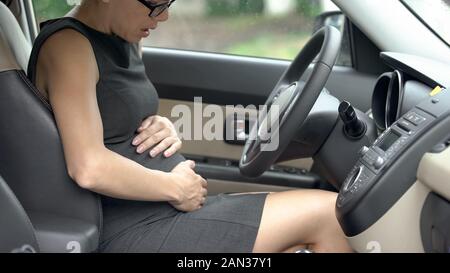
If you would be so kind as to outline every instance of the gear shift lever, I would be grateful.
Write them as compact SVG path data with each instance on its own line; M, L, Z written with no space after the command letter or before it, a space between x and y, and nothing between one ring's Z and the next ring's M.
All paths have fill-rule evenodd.
M349 102L345 101L340 104L339 109L338 109L340 117L344 123L344 131L347 137L353 140L357 140L362 138L365 135L367 128L366 124L358 118L355 110Z

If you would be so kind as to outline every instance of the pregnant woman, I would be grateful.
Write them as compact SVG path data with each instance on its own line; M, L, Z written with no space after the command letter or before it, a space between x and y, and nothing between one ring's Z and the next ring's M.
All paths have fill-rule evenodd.
M52 106L63 145L68 173L79 186L101 195L104 218L99 252L288 252L306 248L318 252L326 251L337 252L351 251L333 213L337 194L323 191L293 191L278 193L207 196L207 181L194 172L194 162L186 161L178 152L182 145L173 125L167 118L157 116L158 96L154 87L147 77L140 53L139 42L146 37L162 22L168 19L168 9L174 1L160 0L84 0L63 18L46 22L34 46L28 69L28 75ZM167 69L155 67L151 69Z

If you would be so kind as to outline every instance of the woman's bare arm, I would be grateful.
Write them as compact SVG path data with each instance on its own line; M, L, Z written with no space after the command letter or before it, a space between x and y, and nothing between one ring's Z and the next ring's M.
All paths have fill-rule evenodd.
M135 162L107 149L104 145L103 138L103 128L96 97L96 84L98 80L98 70L94 54L90 43L84 36L73 30L66 29L51 36L44 45L41 51L39 59L43 71L39 71L45 78L46 88L54 112L64 149L66 162L69 174L81 187L106 195L118 198L147 201L179 201L182 194L176 182L177 175L148 169Z

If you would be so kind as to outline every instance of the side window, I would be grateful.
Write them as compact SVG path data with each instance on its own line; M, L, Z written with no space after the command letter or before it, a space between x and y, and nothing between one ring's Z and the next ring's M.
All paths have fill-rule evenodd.
M177 0L170 9L170 19L166 22L161 23L157 29L152 32L150 36L143 41L144 46L208 52L266 58L292 60L308 40L313 32L325 24L333 25L345 33L345 16L335 13L339 9L329 0ZM77 0L56 1L52 0L33 0L36 17L38 22L62 16L70 10ZM338 60L338 65L345 66L352 66L348 34L344 36L341 54Z
M59 1L51 0L32 0L33 4L35 16L38 24L44 21L64 16L65 14L69 12L78 1L74 0L57 0Z
M329 0L184 0L175 2L170 10L170 19L162 24L144 41L144 45L154 47L181 49L248 56L292 60L308 40L316 27L318 16L326 12L339 11L338 7ZM351 66L349 42L347 40L342 49L348 51L340 57L338 63L340 65ZM344 31L345 19L342 15L321 22L327 24L332 24Z

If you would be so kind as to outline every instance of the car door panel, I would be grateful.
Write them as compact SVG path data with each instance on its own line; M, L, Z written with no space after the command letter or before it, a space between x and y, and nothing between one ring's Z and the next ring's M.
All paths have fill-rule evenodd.
M243 147L239 145L228 144L222 140L184 140L183 145L182 152L186 154L197 156L209 156L213 158L222 158L226 159L239 160L241 156ZM174 106L182 104L187 106L193 111L194 106L193 102L175 100L161 99L159 110L159 115L167 117L173 121L177 119L171 117L171 112ZM287 162L282 165L284 165L310 170L313 163L312 159L308 158L309 159L301 159ZM204 118L201 129L209 119ZM225 113L225 107L221 107Z
M173 99L187 101L193 101L194 97L202 97L204 103L209 103L223 105L259 105L263 104L281 76L291 63L288 61L258 58L177 50L153 48L144 48L143 59L146 66L148 75L157 88L161 98ZM361 73L351 67L335 66L326 87L333 95L342 100L349 100L359 109L363 111L369 110L374 83L378 79L376 75ZM310 67L301 80L305 80L310 75L311 69Z
M169 117L173 107L180 104L185 105L192 110L194 97L201 97L204 108L211 104L219 105L223 110L225 105L252 105L257 107L265 103L266 99L281 76L291 63L289 61L199 52L146 47L143 51L143 59L146 66L148 75L157 88L161 99L160 114ZM214 183L221 181L217 185L224 185L224 180L229 182L229 187L237 185L247 185L255 191L260 191L262 187L268 191L272 190L261 182L273 179L272 185L303 188L326 187L326 183L318 183L314 174L310 172L314 162L310 158L281 163L291 167L293 171L282 167L282 173L290 172L287 179L279 178L276 173L266 174L258 180L253 180L248 183L248 179L227 173L236 173L238 161L242 152L242 146L231 145L220 140L214 141L195 140L197 141L185 141L182 151L185 155L197 157L197 162L202 162L202 169L206 169L205 175L213 175ZM360 32L351 31L354 42L359 37L358 46L353 45L352 58L356 62L355 67L361 66L361 61L365 59L374 63L374 69L367 69L359 70L352 67L335 66L325 87L340 100L350 101L355 107L363 111L368 111L370 107L373 88L377 78L377 73L370 73L377 70L378 50L362 35L356 35ZM226 159L226 164L235 165L228 168L217 168L215 164L219 159ZM307 80L312 70L311 66L305 73L302 80ZM235 190L249 189L239 187ZM217 186L218 190L224 187Z
M288 188L316 188L319 178L308 174L313 164L312 158L294 160L282 163L275 173L275 171L268 172L262 177L258 179L249 179L241 176L238 170L238 163L242 153L243 146L230 144L222 140L204 140L183 140L183 145L181 152L189 159L197 161L197 171L201 174L208 178L210 194L220 193L226 188L226 192L240 192L243 190L252 192L285 190ZM159 115L167 117L175 123L176 119L171 117L171 112L174 107L178 105L185 105L194 112L194 102L166 99L160 99ZM201 129L209 119L203 119ZM221 108L224 114L227 108L222 106ZM230 184L225 184L226 180ZM282 169L286 169L285 173Z
M177 119L172 117L172 109L178 105L185 105L194 113L194 97L201 97L204 108L211 104L218 105L222 109L222 113L226 113L227 105L253 105L258 106L263 104L280 77L289 65L289 61L244 57L187 51L152 48L143 48L143 59L146 66L148 75L157 89L161 99L160 102L159 115L170 118L173 122ZM312 188L318 185L317 176L309 172L314 164L312 158L301 159L281 163L287 174L292 176L287 179L279 179L271 173L268 177L274 179L272 183L267 182L267 177L249 181L243 177L229 174L236 172L238 162L242 154L243 146L229 144L222 140L183 140L183 147L181 151L186 157L194 159L201 164L205 175L213 175L210 184L215 192L224 190L225 181L229 182L227 191L237 191L245 189L251 191L271 191L289 188ZM364 110L368 110L372 87L376 77L360 73L351 68L345 67L335 67L326 88L340 99L344 100L354 99L356 106ZM230 169L218 168L216 163L222 159L226 159L226 163L219 162L220 167L228 164ZM200 130L209 119L203 118ZM307 70L303 79L307 79L311 70ZM294 170L289 174L289 166Z

